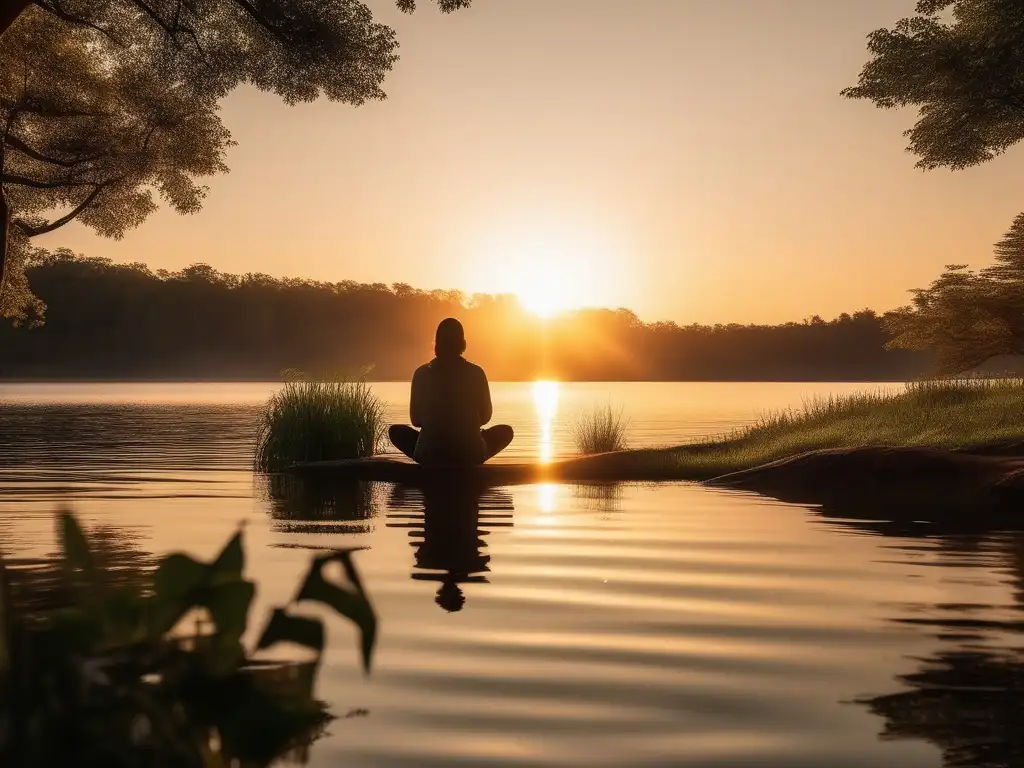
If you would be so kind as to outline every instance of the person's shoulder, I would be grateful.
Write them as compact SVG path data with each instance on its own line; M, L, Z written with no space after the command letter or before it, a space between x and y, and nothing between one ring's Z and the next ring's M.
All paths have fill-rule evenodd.
M463 358L464 363L468 370L474 375L486 378L486 375L482 367Z
M417 367L413 375L413 379L418 378L429 374L432 370L432 362L428 362Z

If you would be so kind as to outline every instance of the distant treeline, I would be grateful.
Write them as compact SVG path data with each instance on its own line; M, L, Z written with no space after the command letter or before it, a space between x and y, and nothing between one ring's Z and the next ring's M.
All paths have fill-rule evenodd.
M585 309L544 322L522 310L513 296L465 295L455 291L423 291L401 284L324 283L254 274L239 276L220 273L206 265L194 265L180 272L153 272L141 264L122 265L61 251L37 255L27 272L32 288L47 306L44 323L38 327L0 325L0 378L274 380L288 367L311 373L351 372L372 364L371 379L406 380L416 366L430 357L433 331L440 318L457 315L467 325L468 357L484 366L492 380L521 380L545 375L570 380L897 380L926 373L929 361L920 353L885 349L886 333L877 314L868 309L828 321L817 318L778 325L679 325L669 322L643 323L629 310Z

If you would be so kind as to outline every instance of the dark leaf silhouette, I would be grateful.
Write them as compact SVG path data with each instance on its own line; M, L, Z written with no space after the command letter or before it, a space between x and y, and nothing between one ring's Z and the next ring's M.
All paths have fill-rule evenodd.
M257 648L262 650L280 642L289 642L301 645L314 650L318 655L322 652L324 645L324 630L322 622L318 619L290 614L285 609L275 609L258 643Z
M341 551L315 558L308 574L296 598L297 601L312 601L324 604L355 623L361 634L361 650L364 668L368 672L372 662L372 654L376 637L377 618L359 580L351 559L351 553L347 551ZM330 582L323 577L323 567L332 562L340 562L347 577L353 586L353 590Z

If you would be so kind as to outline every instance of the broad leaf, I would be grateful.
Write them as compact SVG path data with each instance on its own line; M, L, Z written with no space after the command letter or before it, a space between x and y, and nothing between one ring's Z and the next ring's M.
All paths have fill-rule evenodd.
M152 602L152 631L158 635L168 631L190 610L197 605L204 587L207 581L210 567L184 554L176 553L164 557L154 575L153 585L154 591Z
M176 553L165 556L155 572L153 584L155 593L159 599L176 600L193 593L204 585L208 577L209 566L181 553Z
M210 578L213 583L217 583L225 581L237 581L241 579L244 566L244 552L242 532L240 529L227 544L210 567L211 574Z
M273 613L257 644L257 650L265 649L279 642L289 642L301 645L316 651L318 655L322 653L324 645L324 630L322 622L318 619L290 614L284 609L278 608Z
M96 581L96 573L93 557L88 541L76 519L70 512L64 511L59 514L59 537L66 562L72 569L81 571L86 578L95 585Z
M308 600L322 603L332 608L338 613L354 622L361 632L361 649L364 669L369 672L375 642L377 619L372 607L363 590L349 551L339 551L328 555L317 557L313 562L306 579L296 599L298 601ZM323 575L323 567L334 560L340 562L347 576L354 586L351 590L326 580Z
M209 611L220 635L227 641L237 642L245 630L250 606L255 593L255 588L252 582L240 580L212 587L203 598L202 602Z

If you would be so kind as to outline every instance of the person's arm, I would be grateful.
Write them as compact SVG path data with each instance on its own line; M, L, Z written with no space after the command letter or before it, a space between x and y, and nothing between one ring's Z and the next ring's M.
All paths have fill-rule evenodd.
M410 409L410 419L413 426L418 428L422 428L426 408L423 375L421 369L417 369L413 377L411 386Z
M482 369L480 371L481 388L480 397L480 407L479 414L481 427L487 424L491 419L493 415L493 410L488 381L486 375Z

